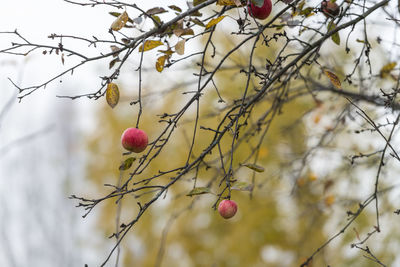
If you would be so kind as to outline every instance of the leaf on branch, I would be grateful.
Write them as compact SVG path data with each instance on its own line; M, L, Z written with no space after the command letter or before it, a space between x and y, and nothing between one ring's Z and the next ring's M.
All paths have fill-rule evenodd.
M208 29L214 26L220 22L224 17L227 17L225 16L220 16L220 17L210 20L205 27L205 29Z
M116 12L109 12L109 14L115 17L119 17L121 14L122 13ZM135 22L133 20L129 18L128 21L128 22L133 23Z
M113 57L117 57L119 54L120 53L116 51L118 51L121 49L117 46L113 45L110 46L112 52L114 52L113 55Z
M327 70L324 70L324 74L329 78L333 86L337 88L338 89L342 89L341 83L338 77L333 73Z
M129 19L129 17L126 11L125 11L120 15L119 15L117 19L112 23L111 28L114 31L118 31L123 28L128 21Z
M118 58L113 59L112 61L110 61L109 65L109 69L113 68L116 63L122 61Z
M152 15L164 13L168 12L168 11L161 7L154 7L156 8L152 8L146 11L147 16L148 15Z
M189 196L200 195L202 194L211 193L211 190L209 188L205 187L197 187L193 189L186 195Z
M253 184L250 184L246 182L235 182L231 187L232 190L245 191L252 191L254 186Z
M144 42L144 47L142 44L139 48L139 52L151 50L161 45L163 45L163 42L154 40L148 40Z
M122 170L127 170L131 167L133 163L136 159L135 157L131 157L127 158L119 167L119 170L124 171Z
M106 94L106 99L111 108L113 108L117 105L119 100L119 95L120 97L118 86L114 83L110 83L107 85Z
M217 0L217 5L228 6L241 6L241 4L240 0Z
M207 0L194 0L193 3L194 6L198 5L206 1Z
M175 50L177 54L182 55L184 54L185 48L185 44L186 40L184 39L182 40L180 40L175 46Z
M168 6L168 7L173 10L178 12L182 12L182 9L175 5L172 5Z
M164 55L160 57L159 57L156 62L156 69L158 72L162 72L164 68L165 64L165 60L169 58L169 55Z
M163 25L163 23L160 18L159 16L154 15L150 16L154 19L153 21L153 25L154 23L155 27L159 27L162 23Z
M170 49L167 50L158 50L158 52L160 52L166 55L170 56L175 52Z
M199 26L204 27L205 27L205 24L200 20L196 18L192 19L194 18L190 18L190 21Z
M386 78L395 67L397 64L397 62L391 62L383 66L380 70L380 77L382 78Z
M254 164L246 163L248 164L242 164L242 166L244 166L257 172L264 172L265 170L264 168L258 165Z
M340 36L338 32L334 33L331 37L332 40L335 44L340 45ZM332 20L328 25L328 32L332 31L332 30L336 29L336 25Z
M178 37L185 35L194 35L194 31L190 28L186 28L184 29L175 29L174 28L173 33Z

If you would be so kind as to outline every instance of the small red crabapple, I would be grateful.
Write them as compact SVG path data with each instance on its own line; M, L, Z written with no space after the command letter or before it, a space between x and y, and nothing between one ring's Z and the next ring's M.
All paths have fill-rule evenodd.
M146 133L142 130L135 128L127 128L123 133L121 137L121 142L123 147L128 150L137 153L139 153L145 150L148 144L148 137Z
M237 205L235 201L226 199L221 201L218 207L218 211L223 218L228 219L232 217L236 214L237 210Z
M270 14L272 9L272 5L271 0L264 0L264 2L262 6L260 7L257 6L250 1L252 0L249 0L248 3L248 11L249 15L255 18L262 20L267 18Z

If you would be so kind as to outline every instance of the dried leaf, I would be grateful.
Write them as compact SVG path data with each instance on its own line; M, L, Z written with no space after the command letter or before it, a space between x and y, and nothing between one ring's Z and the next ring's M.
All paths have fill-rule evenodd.
M182 12L182 9L175 5L172 5L168 6L168 7L173 10L178 12Z
M114 31L118 31L123 28L128 21L129 19L129 17L126 11L125 11L120 15L119 15L117 19L112 23L111 28Z
M335 196L333 195L327 195L329 196L325 197L324 202L326 206L330 206L334 204L335 200Z
M121 14L122 13L116 12L109 12L109 14L115 17L119 17ZM131 19L129 18L128 18L128 22L133 23L135 22Z
M167 50L158 50L158 52L160 52L166 55L170 56L175 52L170 49Z
M207 0L193 0L193 5L195 6L200 4L206 1Z
M113 53L114 51L115 53L114 52L113 57L117 57L119 54L119 53L115 51L119 51L120 49L120 48L114 45L111 45L110 47Z
M169 58L169 56L168 55L164 55L164 56L159 57L156 62L156 69L158 72L162 72L164 68L165 64L165 60Z
M194 31L190 28L186 28L184 29L175 29L174 28L173 33L178 37L185 35L194 35Z
M252 191L252 190L254 186L253 184L250 184L246 182L235 182L231 187L232 190L247 191Z
M209 188L205 187L198 187L193 189L186 195L189 196L200 195L202 194L211 193L211 190Z
M340 45L340 36L338 32L337 32L331 36L331 38L332 40L335 44ZM336 25L332 20L328 25L328 32L332 31L332 30L336 29Z
M146 11L146 14L149 15L161 14L162 13L168 12L168 11L161 7L154 7L156 8L152 8Z
M110 61L109 65L109 69L113 68L116 63L122 61L118 58L113 59L112 61Z
M390 73L395 67L398 64L395 62L391 62L383 66L380 70L380 77L383 78L387 77Z
M175 50L177 54L182 55L184 54L185 48L185 44L186 40L184 39L182 40L180 40L175 46Z
M337 88L338 89L342 89L340 80L339 79L335 74L327 70L324 70L324 74L329 78L333 86Z
M110 83L107 85L106 94L106 99L108 104L113 108L118 104L119 98L119 91L118 86L114 83Z
M249 164L245 164L241 165L244 166L257 172L264 172L265 170L264 168L258 165L254 164L247 163Z
M217 0L217 5L228 6L241 6L241 2L238 0Z
M205 24L203 22L196 18L192 19L194 18L190 18L190 21L199 26L204 27L205 27Z
M205 27L207 29L208 29L214 26L220 22L224 17L227 17L225 16L220 16L220 17L210 20Z
M154 40L148 40L144 42L144 48L143 50L143 46L142 44L139 48L139 52L146 51L153 49L161 45L163 45L163 42Z
M136 159L135 157L131 157L127 158L119 167L119 170L124 171L122 170L127 170L131 167L133 163Z

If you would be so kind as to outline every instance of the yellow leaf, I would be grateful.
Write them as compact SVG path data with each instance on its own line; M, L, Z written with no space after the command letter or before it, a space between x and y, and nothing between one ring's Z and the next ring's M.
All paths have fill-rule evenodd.
M264 172L265 170L264 168L258 165L254 164L244 164L242 165L257 172Z
M208 29L214 26L220 22L224 17L227 17L225 16L220 16L220 17L210 20L207 24L205 28Z
M216 2L217 5L230 6L241 6L241 4L239 0L217 0L217 4Z
M184 54L185 48L185 44L186 40L184 39L182 40L180 40L175 46L175 50L177 54L182 55Z
M106 94L106 99L108 104L113 108L118 104L119 98L119 91L118 86L114 83L110 83L107 85Z
M335 196L333 195L327 195L329 196L325 197L324 202L326 206L330 206L334 204L335 200Z
M311 181L315 181L319 178L315 175L317 174L311 173L310 173L308 178L310 182Z
M125 11L120 15L118 16L116 20L112 23L111 28L113 31L117 31L123 28L129 19L129 17L126 11Z
M397 64L396 62L392 62L390 63L389 63L383 66L380 71L380 77L383 78L387 77L390 73L395 67Z
M206 1L207 0L194 0L193 3L194 6L198 5Z
M313 121L316 125L317 124L320 122L321 116L320 114L316 114L314 117Z
M327 70L324 70L324 74L329 78L333 86L337 88L338 89L342 89L340 80L339 79L335 74Z
M163 42L154 40L148 40L144 42L144 48L143 50L143 46L142 44L139 48L139 52L146 51L153 49L161 45L163 45Z
M169 57L168 55L164 55L164 56L159 57L156 62L156 69L158 72L162 72L164 68L165 62L165 60Z

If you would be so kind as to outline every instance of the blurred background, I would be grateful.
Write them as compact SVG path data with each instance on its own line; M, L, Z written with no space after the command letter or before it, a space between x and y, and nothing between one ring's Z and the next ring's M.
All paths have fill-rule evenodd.
M318 247L346 224L346 211L357 209L358 204L372 194L379 156L356 159L358 164L350 164L351 156L381 150L384 143L377 134L371 134L360 117L346 117L339 126L334 123L348 104L341 97L321 96L322 104L317 105L311 97L300 98L287 104L263 143L259 155L259 164L267 170L257 174L249 169L241 169L236 175L240 181L256 184L253 193L234 191L232 197L239 205L238 215L228 221L224 220L211 208L217 198L213 194L190 198L185 196L194 184L190 175L175 185L164 198L151 207L121 244L121 266L298 266ZM123 159L120 138L123 129L134 126L139 107L128 104L137 98L137 69L139 57L131 57L118 80L122 98L116 108L111 109L103 97L96 101L85 98L71 99L56 97L91 93L99 90L99 77L111 73L106 62L99 62L79 70L18 101L17 90L7 78L22 86L39 84L64 68L59 58L36 53L25 57L0 54L0 237L0 266L99 266L105 259L116 241L108 238L115 229L116 204L112 200L98 207L83 219L84 210L75 207L76 202L67 198L72 194L95 198L105 195L110 189L103 184L116 184L119 177L118 167ZM3 14L0 18L0 32L17 30L34 43L46 43L51 33L109 38L108 30L114 18L107 13L115 10L105 7L82 7L55 0L27 1L2 3ZM143 84L143 115L140 126L154 139L161 128L158 115L176 110L189 98L182 92L196 90L196 77L191 75L197 71L195 60L176 65L160 74L154 71L155 53L146 57ZM380 196L381 214L381 233L371 238L369 245L388 266L400 266L398 217L392 212L400 206L398 180L399 164L388 160L381 181L381 188L387 190ZM350 245L373 230L375 209L371 205L342 236L333 242L315 259L314 266L377 266ZM220 118L217 111L240 97L246 80L237 75L238 68L247 64L249 47L231 57L232 68L228 67L215 77L223 102L213 89L201 99L208 104L201 108L201 125L215 126ZM193 129L193 110L189 110L171 142L149 169L147 175L185 163ZM325 64L334 68L341 77L352 67L353 59L337 46L329 44L319 51L323 55L335 52L335 57L327 57ZM370 55L375 61L374 74L389 61L398 60L398 53L387 54L375 42L380 30L371 31L374 49ZM227 21L219 25L221 29L216 40L226 49L234 46L236 38L228 34L236 21ZM201 170L197 184L204 187L222 175L220 169ZM132 198L123 201L121 221L129 221L137 212L136 199ZM388 110L362 105L381 124L395 117ZM255 65L262 66L265 57L274 58L280 42L274 46L256 49L260 59ZM198 155L211 139L211 135L203 134L194 152ZM139 1L143 10L159 5L159 1ZM204 39L186 45L189 51L194 51L204 43ZM8 47L12 39L1 35L0 48ZM241 147L237 154L245 155L255 142L250 140L248 146ZM175 5L186 8L186 1L174 1ZM307 151L312 151L305 164L301 161ZM313 150L324 135L324 146ZM357 52L362 44L354 42L352 48ZM234 162L238 164L244 159L238 155ZM114 266L115 256L105 266ZM393 41L391 37L386 40L389 48ZM399 141L397 136L392 143L398 147ZM255 109L254 114L261 114L262 109ZM230 11L233 17L238 16L237 11ZM293 180L298 189L293 193ZM320 14L315 18L316 24L321 19ZM392 37L394 29L386 29ZM230 148L227 143L222 145L223 149ZM380 87L391 86L389 81ZM253 88L259 84L254 79ZM223 54L216 54L216 61Z

